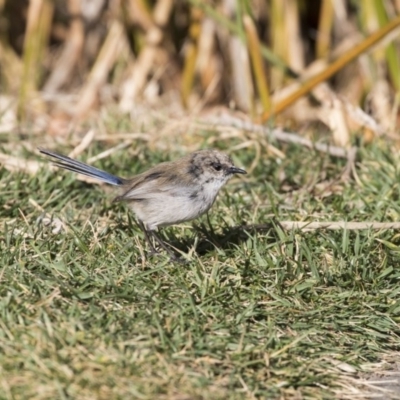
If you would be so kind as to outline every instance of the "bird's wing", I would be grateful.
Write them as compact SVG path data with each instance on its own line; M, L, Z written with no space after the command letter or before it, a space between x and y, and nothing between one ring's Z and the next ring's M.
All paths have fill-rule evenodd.
M124 187L123 193L114 200L118 201L141 200L154 198L156 196L181 196L190 195L195 188L193 180L187 179L185 174L175 168L169 163L163 163L135 177L127 183Z

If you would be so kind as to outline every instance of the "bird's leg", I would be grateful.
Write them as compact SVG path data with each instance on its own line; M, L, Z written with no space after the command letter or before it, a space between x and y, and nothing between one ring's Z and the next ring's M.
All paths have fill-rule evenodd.
M140 227L144 234L145 238L149 245L151 249L151 253L155 254L159 252L155 249L153 242L150 237L149 234L149 232L151 233L151 231L149 231L147 230L142 221L138 220L138 223Z
M171 258L175 260L179 258L166 244L157 234L154 230L150 230L149 232L156 240L161 247L169 254Z
M142 221L138 220L138 223L144 234L145 238L149 245L151 249L151 253L154 254L158 254L159 252L155 247L151 238L152 236L162 248L162 249L168 253L172 260L179 260L179 258L165 243L157 234L154 230L150 230L146 229L146 228Z

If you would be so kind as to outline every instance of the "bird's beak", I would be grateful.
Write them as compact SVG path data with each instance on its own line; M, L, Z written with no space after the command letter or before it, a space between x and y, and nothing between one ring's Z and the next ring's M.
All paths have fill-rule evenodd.
M228 172L232 174L247 174L247 172L243 169L233 166L231 167L229 167Z

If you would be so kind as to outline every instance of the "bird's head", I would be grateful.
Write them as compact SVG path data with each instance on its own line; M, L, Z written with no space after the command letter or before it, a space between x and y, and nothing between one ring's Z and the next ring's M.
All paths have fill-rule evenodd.
M188 168L187 172L194 180L204 185L222 186L235 174L246 174L246 170L236 167L233 163L231 159L228 155L217 150L200 150L191 154L187 168Z

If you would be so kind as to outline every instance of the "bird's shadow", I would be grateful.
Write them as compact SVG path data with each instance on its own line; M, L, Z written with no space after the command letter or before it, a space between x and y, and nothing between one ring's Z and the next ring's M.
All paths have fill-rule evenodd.
M276 224L272 220L271 224L253 225L242 224L231 227L226 226L217 232L213 228L211 225L207 225L203 223L193 225L193 229L195 233L192 237L183 239L178 237L173 233L168 235L167 241L171 246L184 253L188 252L189 249L196 245L196 253L200 256L206 255L208 253L215 251L216 248L227 250L246 241L255 234L262 232L267 232L272 234L272 237L277 236L276 231Z
M165 243L170 246L172 250L177 251L177 259L181 258L178 253L186 254L195 246L195 253L199 256L203 256L216 250L216 249L229 250L239 245L260 233L266 234L268 241L279 240L279 234L277 229L280 225L279 221L275 219L271 219L270 223L262 224L248 224L244 223L232 227L228 226L224 226L216 231L210 222L207 223L203 222L193 224L193 235L181 237L177 235L177 230L168 228L158 233ZM120 220L117 225L124 230L128 225L128 229L132 231L139 229L141 230L135 219L128 214L128 222ZM160 251L161 255L164 252Z

